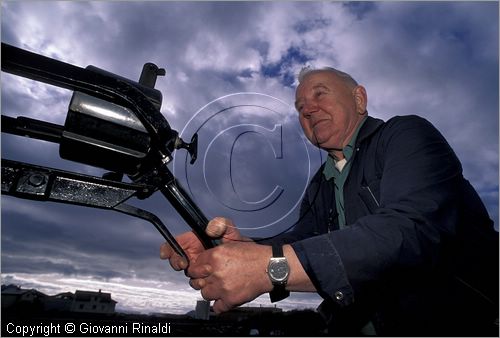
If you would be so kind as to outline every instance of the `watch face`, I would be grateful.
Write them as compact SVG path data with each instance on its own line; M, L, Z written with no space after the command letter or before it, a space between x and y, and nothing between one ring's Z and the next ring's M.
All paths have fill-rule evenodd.
M269 271L269 275L271 279L277 282L282 282L286 280L288 276L289 272L289 268L286 259L275 259L270 262L268 270Z

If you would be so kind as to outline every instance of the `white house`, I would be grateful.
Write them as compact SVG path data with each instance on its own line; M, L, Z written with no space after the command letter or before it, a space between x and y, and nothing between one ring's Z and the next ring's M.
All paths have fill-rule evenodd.
M107 313L115 313L115 307L117 302L112 299L110 293L104 293L99 290L99 292L88 291L76 290L70 311L77 312Z

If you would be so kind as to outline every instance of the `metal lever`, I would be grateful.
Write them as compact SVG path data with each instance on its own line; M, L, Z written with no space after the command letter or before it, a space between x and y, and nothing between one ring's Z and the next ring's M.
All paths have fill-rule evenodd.
M148 221L153 224L167 242L173 249L176 253L185 259L189 265L189 259L182 248L160 219L152 213L142 209L126 204L121 204L114 207L113 210Z
M2 132L4 132L20 136L25 136L50 142L59 143L62 137L63 131L63 127L59 125L25 117L19 117L15 118L4 115L1 115L1 120Z
M2 194L40 201L47 201L113 210L119 212L146 220L153 224L163 237L177 253L188 261L188 257L175 239L158 217L149 212L124 203L133 196L140 197L151 194L155 191L155 187L107 180L96 177L9 160L2 159L2 177L1 188Z
M192 136L191 143L184 142L179 136L176 140L175 147L175 149L180 149L182 148L187 150L191 157L190 164L192 164L196 161L197 157L198 137L197 133L196 133Z
M159 76L163 76L167 73L166 72L164 68L158 68L155 64L151 63L146 63L143 67L140 77L139 82L140 84L150 88L154 88L156 83L157 77Z

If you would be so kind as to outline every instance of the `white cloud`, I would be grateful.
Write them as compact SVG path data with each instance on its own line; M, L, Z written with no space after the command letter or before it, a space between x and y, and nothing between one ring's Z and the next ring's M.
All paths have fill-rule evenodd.
M65 292L73 292L77 290L94 291L102 290L102 292L111 293L111 297L118 302L116 306L117 311L124 312L135 312L147 314L152 313L161 313L184 314L194 309L197 300L202 299L199 291L193 290L185 283L174 283L167 281L161 281L137 277L125 278L110 278L106 280L99 280L92 276L79 275L70 277L56 273L52 274L32 274L22 273L8 274L2 273L2 284L14 284L21 285L25 288L34 288L48 295L53 295ZM308 295L305 299L303 294L297 294L278 304L277 306L286 310L290 310L299 308L306 309L316 308L319 304L319 297ZM263 295L245 306L272 306L267 295Z
M248 48L238 40L231 44L224 40L217 34L212 34L207 31L202 33L198 33L186 48L185 61L192 66L194 70L207 69L214 71L233 72L237 73L245 70L258 71L260 65L259 54L254 50Z

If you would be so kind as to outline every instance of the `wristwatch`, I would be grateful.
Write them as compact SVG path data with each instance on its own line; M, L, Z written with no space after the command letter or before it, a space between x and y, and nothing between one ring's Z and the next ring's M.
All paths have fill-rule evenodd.
M279 301L288 297L290 293L289 291L285 289L288 279L290 271L288 263L286 257L284 257L282 245L273 244L272 249L273 257L271 257L267 269L267 273L273 285L273 290L269 293L270 295L271 302L275 302Z

